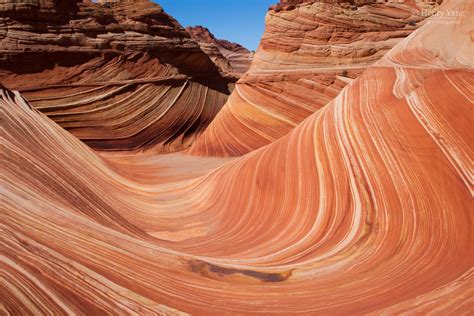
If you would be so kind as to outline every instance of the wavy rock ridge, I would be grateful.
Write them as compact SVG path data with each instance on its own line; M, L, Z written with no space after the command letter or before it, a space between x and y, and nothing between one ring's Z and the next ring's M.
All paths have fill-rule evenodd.
M1 249L3 309L13 314L138 313L217 315L227 314L282 314L361 315L400 314L467 315L473 311L474 237L471 203L473 194L472 139L467 131L472 124L474 63L470 57L473 27L470 21L474 8L470 1L450 0L438 9L464 13L456 17L434 16L349 84L331 101L277 141L241 157L227 159L187 156L180 153L169 155L147 155L135 153L96 153L33 107L17 92L1 89L0 98L3 132L0 154L5 182L2 188ZM439 37L451 39L449 46Z
M356 5L347 1L306 1L296 4L287 2L271 7L266 18L266 29L249 70L239 81L235 90L221 112L189 152L196 155L227 156L238 156L259 148L276 140L296 126L305 118L324 106L337 95L345 85L358 76L370 65L377 61L398 42L410 34L421 25L424 17L417 14L413 14L414 10L422 10L435 9L438 5L415 1L407 3L389 2L358 1Z
M7 87L21 91L33 105L76 136L94 148L121 150L145 149L159 151L172 151L185 147L209 124L226 100L235 79L216 66L182 27L159 6L146 1L132 1L109 3L47 1L34 3L24 1L14 2L8 1L0 9L0 80Z

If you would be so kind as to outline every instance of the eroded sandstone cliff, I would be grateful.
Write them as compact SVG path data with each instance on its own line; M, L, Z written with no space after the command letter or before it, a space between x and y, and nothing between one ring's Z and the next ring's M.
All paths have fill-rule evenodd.
M209 52L208 55L213 56L216 63L222 63L221 56L227 61L230 71L236 73L237 75L245 73L250 66L254 54L244 47L236 43L221 39L217 39L207 28L200 26L195 26L193 27L187 27L186 29L193 39L197 40L204 52Z
M235 79L216 66L182 27L159 6L148 1L91 2L50 0L32 1L4 1L0 6L0 81L7 87L21 91L32 104L65 128L94 148L103 149L150 149L160 151L172 151L185 147L212 120L227 98L230 85Z
M438 5L424 0L404 1L381 1L308 0L304 1L285 1L272 7L266 17L266 28L249 71L241 78L222 111L193 146L191 150L191 154L202 155L229 156L241 155L279 139L308 116L324 106L338 94L344 86L356 78L368 67L384 56L391 48L418 28L426 17L417 13L423 10L435 10Z

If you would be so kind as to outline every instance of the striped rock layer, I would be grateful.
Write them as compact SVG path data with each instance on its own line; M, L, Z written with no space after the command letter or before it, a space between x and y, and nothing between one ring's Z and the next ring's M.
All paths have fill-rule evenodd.
M221 39L216 39L214 35L206 28L202 26L196 26L192 27L188 26L186 30L191 36L194 39L198 42L202 50L206 52L210 55L212 60L219 65L220 69L225 67L237 75L245 73L249 68L254 54L244 47L236 43L234 43ZM220 63L225 63L225 66L221 66Z
M436 9L437 4L414 1L410 2L372 1L317 1L312 0L294 4L286 2L272 7L266 17L266 28L249 70L240 80L225 106L205 132L193 146L189 153L202 156L239 156L277 140L297 125L304 119L327 104L352 80L357 77L370 65L376 62L392 47L419 27L427 15L418 13Z
M195 157L181 154L149 155L134 153L96 153L30 105L19 93L1 89L0 98L2 128L1 155L3 176L0 231L2 278L0 290L3 311L12 314L190 314L201 315L244 314L369 315L394 314L469 315L474 309L474 239L472 205L473 183L473 142L468 131L472 125L474 66L471 54L473 26L469 19L474 12L472 1L450 0L439 9L464 13L455 17L435 16L389 51L386 56L341 90L337 97L277 141L239 158Z
M0 3L0 80L5 86L22 92L32 105L93 148L105 150L135 150L174 151L187 146L211 121L225 102L236 79L233 75L217 67L182 27L159 6L148 1L127 1L99 4L90 2L70 1L22 1Z

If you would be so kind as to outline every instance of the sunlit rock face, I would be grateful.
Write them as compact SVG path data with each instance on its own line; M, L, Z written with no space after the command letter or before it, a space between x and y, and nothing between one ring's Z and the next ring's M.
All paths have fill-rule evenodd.
M155 155L134 153L96 153L32 106L20 93L1 88L0 103L2 127L1 156L3 178L0 229L2 277L2 309L11 314L118 314L269 315L396 315L400 314L467 315L473 312L474 238L472 205L473 143L471 136L474 71L472 56L473 2L454 0L445 2L439 10L462 13L456 17L432 16L418 30L400 42L343 89L335 98L278 140L244 156L233 158L197 157L183 154Z
M239 44L230 42L222 39L216 39L214 35L206 28L201 26L196 26L192 27L187 27L186 30L191 36L194 39L199 43L201 48L205 51L218 66L223 69L227 69L235 75L239 76L247 71L251 63L253 55L249 50Z
M148 1L125 1L114 3L99 3L71 1L5 1L0 6L0 81L7 87L21 91L31 104L63 127L94 148L106 150L137 150L174 151L188 146L197 134L207 126L225 102L236 78L224 76L224 72L216 66L182 27L159 6Z
M405 3L381 1L286 1L271 7L266 17L266 28L250 69L240 80L224 108L206 131L193 146L190 152L195 155L230 156L238 156L275 141L299 124L304 119L327 104L352 80L357 77L369 66L380 59L384 54L401 40L409 35L421 25L426 15L419 14L420 10L433 11L439 6L435 3L427 3L420 1L413 1Z
M77 0L3 0L0 4L0 16L5 17L14 16L18 18L34 20L38 21L67 19L70 15L74 15L77 11Z

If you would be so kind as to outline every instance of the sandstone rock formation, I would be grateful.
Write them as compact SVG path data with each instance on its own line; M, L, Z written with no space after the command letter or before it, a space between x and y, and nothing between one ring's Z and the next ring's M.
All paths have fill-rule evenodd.
M147 155L140 153L104 153L98 154L30 105L20 94L0 87L0 103L2 126L1 156L3 180L0 225L2 280L0 291L3 312L14 314L192 314L196 315L251 314L367 315L398 314L468 315L474 310L473 292L474 272L474 238L472 204L473 173L472 111L474 80L474 63L471 56L473 3L465 0L449 0L439 9L463 13L454 17L434 16L341 90L335 98L274 143L237 158L192 157L177 153L169 155Z
M435 9L438 4L426 3L422 0L405 3L386 1L379 2L362 0L358 1L330 0L322 1L286 1L271 8L266 16L266 29L249 71L241 78L226 105L206 131L193 146L190 152L196 155L231 156L242 155L276 140L300 123L305 118L325 105L337 95L345 85L358 76L370 65L377 61L392 47L419 27L426 16L416 14L417 10Z
M232 83L236 78L222 76L225 72L219 69L215 65L183 28L159 6L148 1L129 1L96 3L75 1L5 1L0 6L0 81L7 87L18 90L37 108L92 147L100 149L152 149L156 151L171 151L185 147L209 124L226 100Z
M194 39L199 43L201 48L210 55L217 65L222 68L226 67L220 65L226 62L222 60L222 56L227 61L229 70L238 74L242 74L246 72L250 66L253 55L254 54L241 45L221 39L216 39L214 35L206 28L201 26L195 26L193 27L187 27L186 30L191 36Z

